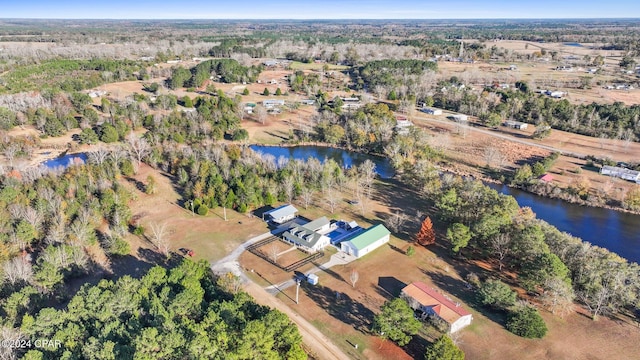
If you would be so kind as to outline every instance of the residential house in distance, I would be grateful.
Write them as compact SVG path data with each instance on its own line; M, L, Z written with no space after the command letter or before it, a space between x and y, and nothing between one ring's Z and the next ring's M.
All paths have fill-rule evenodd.
M326 235L331 229L331 223L325 216L300 226L296 226L283 233L282 238L286 241L295 245L302 250L312 253L321 250L330 243L330 238Z
M468 115L460 114L456 114L451 116L451 119L457 122L464 122L468 121Z
M448 299L442 294L431 288L424 283L420 282L413 282L402 289L400 297L406 300L411 308L422 311L427 315L435 316L441 319L449 325L449 333L454 333L471 324L472 318L472 314L462 308L460 304L454 302Z
M425 107L420 110L423 112L430 115L442 115L442 110L434 108L429 107Z
M346 110L357 109L361 107L362 105L359 98L355 97L340 97L343 102L342 108Z
M504 126L516 129L523 130L527 128L528 126L528 124L527 123L519 122L511 120L508 120L503 123Z
M262 101L263 106L268 109L277 106L284 106L285 102L285 100L277 99L268 99L270 100L266 100Z
M297 215L298 211L292 204L286 204L279 207L266 212L263 215L263 219L273 222L277 224L282 224L290 220L294 219Z
M600 174L621 178L626 180L635 182L640 185L640 171L631 170L621 167L608 166L606 165L601 168Z
M280 64L280 61L276 60L265 60L263 63L264 66L268 67L272 67L276 66Z
M409 128L413 126L413 123L405 116L396 116L396 131L398 131L398 133L407 133L409 132Z
M365 255L386 243L389 242L390 232L383 224L378 224L358 233L357 235L347 240L340 243L341 250L348 254L359 258Z

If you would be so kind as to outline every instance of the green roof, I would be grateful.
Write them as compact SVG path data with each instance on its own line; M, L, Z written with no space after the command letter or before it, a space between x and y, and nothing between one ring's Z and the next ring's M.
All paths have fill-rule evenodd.
M356 249L361 250L365 248L375 242L379 240L383 237L390 234L390 232L383 224L379 224L369 228L367 230L348 240Z

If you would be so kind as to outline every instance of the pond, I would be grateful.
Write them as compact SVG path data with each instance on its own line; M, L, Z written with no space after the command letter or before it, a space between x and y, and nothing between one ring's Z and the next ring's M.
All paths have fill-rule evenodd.
M42 162L42 165L49 169L53 169L61 167L66 168L74 164L78 164L79 162L84 163L88 160L87 154L83 153L78 153L74 154L70 154L59 157Z
M395 171L387 158L379 157L330 147L312 146L303 146L287 147L273 146L251 145L250 148L259 153L273 155L276 159L283 157L290 159L306 160L310 158L315 158L321 161L328 159L332 159L338 163L342 168L349 168L353 166L362 164L366 160L372 160L376 166L376 172L382 178L390 178L395 175Z
M520 206L528 206L536 213L537 217L553 225L561 231L567 232L590 243L607 249L631 261L640 263L640 215L629 214L608 209L583 206L566 202L558 199L550 199L516 189L510 188L504 185L487 184L492 188L504 194L514 196Z

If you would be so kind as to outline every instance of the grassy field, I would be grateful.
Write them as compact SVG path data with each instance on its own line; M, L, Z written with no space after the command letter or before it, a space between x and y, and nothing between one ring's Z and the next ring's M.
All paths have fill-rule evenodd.
M328 70L339 70L339 71L348 69L349 67L344 65L340 65L325 63L305 63L294 61L288 66L293 70L322 70L326 66Z
M141 223L149 234L151 224L166 224L168 234L172 250L177 252L181 248L193 249L195 254L194 258L215 261L225 256L243 242L252 237L268 231L266 224L260 219L235 212L227 209L227 221L224 220L223 209L219 208L211 210L207 216L196 215L178 205L180 197L169 177L143 164L137 175L132 178L139 183L145 183L148 175L152 175L155 179L157 184L157 193L153 195L146 195L138 189L133 181L122 178L121 182L135 194L137 199L130 204L133 216L139 215ZM142 238L147 247L153 247ZM133 235L129 235L130 238L138 238Z

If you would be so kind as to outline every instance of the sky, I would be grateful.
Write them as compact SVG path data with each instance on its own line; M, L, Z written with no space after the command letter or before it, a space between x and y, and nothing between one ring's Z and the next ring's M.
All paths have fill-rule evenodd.
M640 18L640 0L585 0L581 1L569 0L508 0L441 0L437 1L427 0L282 0L120 0L0 0L0 18L98 19L450 19L545 18Z

